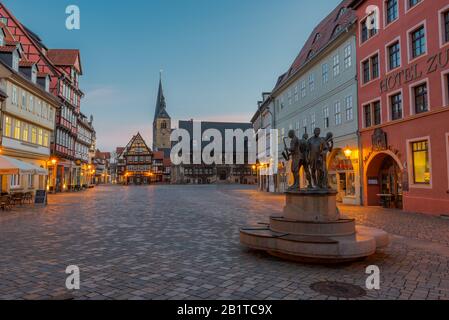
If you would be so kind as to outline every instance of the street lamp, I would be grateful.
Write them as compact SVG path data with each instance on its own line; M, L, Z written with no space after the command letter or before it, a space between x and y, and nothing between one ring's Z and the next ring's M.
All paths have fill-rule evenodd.
M345 156L349 159L351 159L352 153L352 151L349 147L348 145L344 150L344 152Z

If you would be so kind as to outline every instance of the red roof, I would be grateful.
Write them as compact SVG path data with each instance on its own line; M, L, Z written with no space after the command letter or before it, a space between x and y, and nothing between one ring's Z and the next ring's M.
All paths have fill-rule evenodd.
M356 19L355 11L350 8L349 5L354 0L343 0L330 14L317 25L311 34L287 73L280 78L275 88L275 91L277 89L289 80L303 67L317 54L324 49L328 45L342 32L353 24Z
M82 72L80 62L79 56L80 58L80 51L77 49L49 49L47 53L48 58L49 58L54 65L59 66L64 66L79 67L80 70L77 71Z
M22 59L19 63L19 66L22 67L31 67L36 64L36 63Z
M16 50L16 47L14 46L0 46L0 52L12 52Z

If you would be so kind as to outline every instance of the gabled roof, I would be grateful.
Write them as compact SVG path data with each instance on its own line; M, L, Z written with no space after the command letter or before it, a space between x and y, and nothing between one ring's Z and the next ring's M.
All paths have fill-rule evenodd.
M59 66L66 66L75 67L82 75L82 69L81 65L80 52L78 49L49 49L47 53L48 57L54 65Z
M343 0L331 13L316 26L288 71L279 78L274 90L273 91L277 90L287 82L319 53L324 49L343 32L353 24L356 20L356 13L349 6L353 0Z
M123 153L127 153L131 151L128 150L130 150L136 141L137 140L141 140L145 147L146 148L148 149L149 153L152 153L152 150L148 146L143 138L140 133L137 133L130 141L127 146L123 152Z

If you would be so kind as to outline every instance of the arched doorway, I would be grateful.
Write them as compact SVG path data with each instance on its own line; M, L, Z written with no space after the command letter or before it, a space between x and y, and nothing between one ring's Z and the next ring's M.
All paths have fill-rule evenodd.
M371 157L371 158L366 167L365 177L366 179L366 201L368 206L379 206L379 205L390 208L402 209L403 205L403 168L396 155L389 152L381 152Z

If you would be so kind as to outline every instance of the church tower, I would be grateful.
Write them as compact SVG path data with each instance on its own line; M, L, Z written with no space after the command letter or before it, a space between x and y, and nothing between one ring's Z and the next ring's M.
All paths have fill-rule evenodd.
M166 103L163 91L162 82L162 73L160 77L158 96L156 102L155 115L153 125L153 151L162 151L171 149L171 143L170 139L171 131L171 119L169 115L166 110Z

